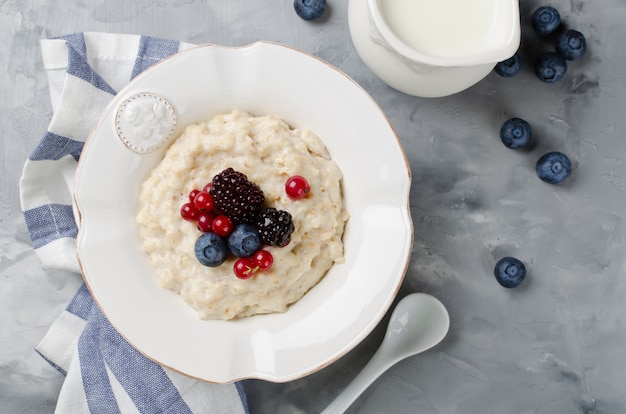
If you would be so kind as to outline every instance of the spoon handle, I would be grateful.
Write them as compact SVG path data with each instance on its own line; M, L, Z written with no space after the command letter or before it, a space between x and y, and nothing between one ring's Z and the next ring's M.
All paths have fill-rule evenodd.
M361 371L352 381L335 399L331 404L327 406L321 414L335 414L344 413L357 398L383 373L397 362L388 357L380 349L374 355Z

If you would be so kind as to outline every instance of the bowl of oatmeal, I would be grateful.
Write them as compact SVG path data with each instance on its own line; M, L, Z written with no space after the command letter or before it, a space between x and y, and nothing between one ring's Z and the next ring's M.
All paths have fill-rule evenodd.
M110 102L86 142L75 176L75 206L79 223L77 250L83 276L92 295L113 326L140 352L163 365L197 379L221 384L251 377L281 383L303 377L331 364L361 342L383 318L402 283L411 251L413 231L408 205L411 176L404 152L384 113L361 87L337 69L312 55L275 43L261 42L238 48L203 45L176 54L138 76ZM272 253L272 267L241 279L232 271L238 257L230 253L219 265L206 266L198 261L196 247L203 234L198 223L181 217L181 206L188 203L191 191L198 190L230 168L259 188L264 197L252 219L233 218L233 227L248 223L265 236L274 227L262 224L272 211L288 212L294 226L286 242L261 241L262 249ZM305 196L296 199L285 195L285 181L296 175L305 177L311 187ZM214 211L223 215L224 204Z
M164 156L142 184L139 200L139 211L136 218L143 247L162 287L174 291L205 320L212 319L228 320L285 311L316 285L333 265L344 263L343 232L349 216L344 206L341 171L320 139L310 130L293 128L276 116L257 116L237 110L212 117L209 121L189 124L165 152ZM237 241L237 225L250 232L249 241L254 247L245 254L229 254L229 249L223 249L219 262L203 263L195 246L205 240L205 233L218 234L213 239L222 246L232 240ZM273 264L260 273L252 262L248 271L233 275L235 263L251 258L259 250L267 252ZM306 197L291 198L286 191L286 181L295 176L305 177L308 186ZM212 183L209 194L209 205L218 204L219 209L211 207L204 215L197 208L205 205L198 197L210 178ZM195 209L185 221L179 212L182 206ZM218 227L215 222L222 216L228 217L228 228ZM206 228L201 220L214 220ZM284 215L287 224L280 223Z

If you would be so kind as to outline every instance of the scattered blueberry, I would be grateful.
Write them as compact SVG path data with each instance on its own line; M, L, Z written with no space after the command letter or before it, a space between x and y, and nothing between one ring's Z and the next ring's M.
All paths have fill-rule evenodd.
M326 5L326 0L294 0L294 8L298 16L305 20L313 20L319 18L323 13L325 9Z
M503 77L509 78L514 76L520 71L521 67L521 60L519 54L515 53L513 56L497 64L494 69L497 74Z
M536 169L537 174L541 180L550 184L560 184L570 175L572 167L569 159L564 153L554 151L545 154L537 160Z
M586 51L586 41L585 37L581 32L574 30L569 30L558 36L556 43L556 52L567 60L574 61L580 59Z
M197 258L203 266L216 267L222 264L227 258L229 253L227 244L225 240L219 236L213 233L203 233L198 239L195 244L195 248L194 250Z
M248 257L255 253L262 245L261 237L257 229L251 225L247 224L241 224L236 226L228 238L228 247L233 255L240 258Z
M507 288L514 288L520 285L526 277L526 266L519 260L512 257L504 257L497 262L494 269L494 274L498 282L503 286Z
M526 147L529 143L532 137L532 129L530 124L526 121L519 118L511 118L506 121L503 124L500 131L500 137L503 143L507 148L514 149L518 149Z
M553 83L557 82L563 78L567 70L567 61L561 56L554 52L546 52L539 56L535 64L535 75L541 80L547 83Z
M561 23L560 15L558 11L554 8L550 6L544 6L539 8L533 13L532 18L532 24L535 30L541 35L547 35L552 33L556 31L559 27Z

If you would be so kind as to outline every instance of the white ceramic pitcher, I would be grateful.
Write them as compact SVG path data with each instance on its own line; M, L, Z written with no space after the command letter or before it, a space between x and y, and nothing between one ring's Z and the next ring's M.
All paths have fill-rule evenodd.
M482 79L501 61L513 56L520 44L520 31L519 0L350 0L348 12L350 31L355 48L364 62L379 78L392 87L408 94L423 97L439 97L453 94L468 88Z

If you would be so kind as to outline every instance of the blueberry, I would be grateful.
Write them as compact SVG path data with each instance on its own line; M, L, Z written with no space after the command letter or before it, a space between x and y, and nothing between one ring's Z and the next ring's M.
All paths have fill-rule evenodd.
M532 128L528 122L519 118L511 118L506 121L503 124L500 131L500 137L503 143L507 148L514 149L524 148L528 145L532 137Z
M547 83L553 83L557 82L563 78L567 70L567 61L561 56L554 52L546 52L538 58L535 64L535 75L541 80Z
M514 288L520 285L526 277L526 268L523 262L513 257L504 257L497 262L494 269L494 274L498 282L503 286L507 288Z
M586 41L585 37L581 32L574 30L567 30L566 32L558 36L556 43L556 52L567 60L574 61L580 59L586 51Z
M319 18L323 13L325 9L326 5L326 0L294 0L294 8L298 16L305 20L313 20Z
M544 6L539 8L533 13L532 18L532 24L535 30L541 35L546 35L550 34L554 32L559 28L561 21L559 12L555 8L548 6Z
M256 228L248 224L239 224L232 232L228 238L228 246L233 255L241 258L244 257L248 257L255 253L262 245L261 236Z
M547 153L540 157L536 164L536 172L539 178L543 181L552 184L561 184L570 174L572 169L570 159L564 154L556 151Z
M514 76L520 71L521 67L521 60L519 54L515 53L513 56L497 64L494 69L497 74L503 77L509 78Z
M203 233L198 239L195 244L195 248L194 250L197 258L203 266L216 267L222 264L227 258L229 253L227 244L225 240L219 236L213 233Z

